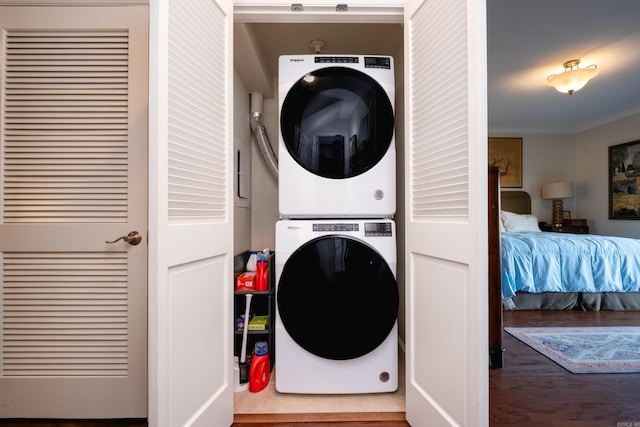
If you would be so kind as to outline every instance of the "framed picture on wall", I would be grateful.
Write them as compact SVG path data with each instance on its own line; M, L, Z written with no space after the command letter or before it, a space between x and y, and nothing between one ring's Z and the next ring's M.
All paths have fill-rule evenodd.
M609 219L640 219L640 140L612 146L609 146Z
M498 166L500 169L500 187L505 188L514 187L518 188L522 187L522 138L488 138L488 162L490 166Z

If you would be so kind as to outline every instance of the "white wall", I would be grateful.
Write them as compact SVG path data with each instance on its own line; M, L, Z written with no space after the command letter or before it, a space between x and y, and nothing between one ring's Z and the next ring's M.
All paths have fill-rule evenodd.
M246 172L250 172L252 168L251 161L251 135L249 125L249 99L246 87L244 83L236 71L234 74L234 148L241 151L241 155L246 156L248 161ZM252 233L251 226L251 193L249 193L249 198L243 200L238 197L237 152L234 158L234 214L234 254L238 254L251 249L251 237Z
M630 220L608 220L608 146L640 140L640 114L618 120L574 135L554 134L496 134L491 137L523 137L523 190L528 192L532 198L532 212L542 221L549 222L551 218L551 201L540 199L540 187L546 182L569 181L575 184L575 198L564 200L564 210L570 210L573 218L587 219L591 233L598 234L640 238L640 221ZM515 188L503 190L520 190Z
M248 250L261 250L266 248L275 249L275 224L278 219L278 185L276 180L270 175L257 147L255 139L251 134L250 125L250 96L245 84L236 71L234 82L234 144L236 149L249 153L250 161L246 172L250 172L251 187L249 200L245 201L237 199L237 170L234 171L235 208L234 253L238 254ZM278 119L277 100L264 98L262 120L277 155L278 143Z
M252 187L253 207L251 216L252 230L251 242L253 250L261 250L266 248L275 249L275 225L279 218L278 199L278 182L269 172L254 139L252 139L253 148L252 153ZM274 99L264 99L262 115L264 124L271 144L277 156L279 143L278 108L278 101ZM247 118L249 114L247 109Z
M246 201L237 199L237 170L234 171L235 208L234 253L238 254L248 250L261 250L266 248L275 249L275 223L278 219L278 201L277 182L270 174L257 148L255 138L251 135L250 122L250 96L245 84L236 71L234 82L234 140L235 148L248 153L250 161L245 173L249 172L251 181L250 198ZM278 120L277 101L273 99L264 99L262 120L270 139L272 145L277 155L278 143Z
M521 190L529 193L532 200L532 213L538 217L539 221L551 223L551 201L541 199L540 192L541 186L546 183L559 182L575 182L575 163L574 136L558 134L530 134L508 135L499 134L490 137L523 137L523 154L523 184L522 188L505 188L504 191ZM582 213L576 211L576 198L563 200L564 210L570 210L573 218L582 218Z
M640 114L627 118L615 121L606 125L600 126L576 135L576 181L578 185L578 208L583 216L589 220L590 232L599 234L640 238L640 221L634 220L608 220L608 188L609 184L608 169L608 146L640 140Z

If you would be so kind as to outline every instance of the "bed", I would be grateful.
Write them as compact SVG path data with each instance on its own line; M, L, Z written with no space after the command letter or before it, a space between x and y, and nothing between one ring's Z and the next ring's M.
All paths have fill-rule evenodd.
M501 196L501 221L507 227L500 235L501 296L504 309L608 310L640 310L640 240L621 237L550 232L540 232L535 216L531 215L529 194L522 191L502 191Z
M503 366L502 317L503 310L537 310L541 309L558 310L640 310L640 240L591 235L582 235L539 231L537 220L531 213L531 200L529 194L523 191L498 191L499 172L489 167L489 243L488 247L489 267L489 346L491 367L498 368ZM526 224L516 227L523 232L504 231L503 211L519 215L511 218ZM615 255L621 244L627 252Z

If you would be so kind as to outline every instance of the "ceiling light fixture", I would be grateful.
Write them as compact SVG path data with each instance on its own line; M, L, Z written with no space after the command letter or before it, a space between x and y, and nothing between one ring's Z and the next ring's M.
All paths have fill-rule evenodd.
M595 64L584 68L579 68L580 60L578 59L574 59L564 63L564 72L548 76L547 80L547 84L554 87L558 91L562 93L568 93L569 95L585 86L587 82L598 74L597 66Z

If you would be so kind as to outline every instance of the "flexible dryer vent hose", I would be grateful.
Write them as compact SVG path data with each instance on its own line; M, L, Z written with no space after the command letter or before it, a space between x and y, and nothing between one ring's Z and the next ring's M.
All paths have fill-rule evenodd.
M278 160L269 139L266 129L261 120L262 95L254 91L251 95L251 129L256 141L262 157L270 173L278 181Z
M259 113L253 113L251 121L251 128L255 138L262 157L271 175L277 180L278 178L278 160L272 147L266 130L261 120Z

